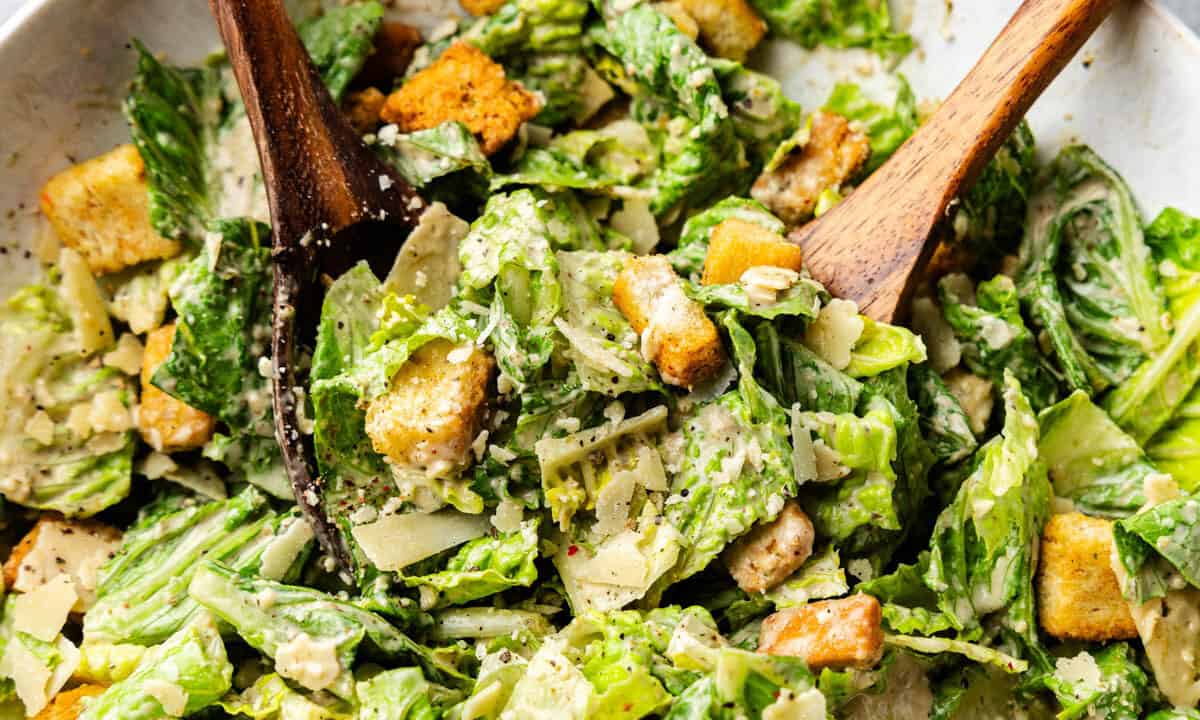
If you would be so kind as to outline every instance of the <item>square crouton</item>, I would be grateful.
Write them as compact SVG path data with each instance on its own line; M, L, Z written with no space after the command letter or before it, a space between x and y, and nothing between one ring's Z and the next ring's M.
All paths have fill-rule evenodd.
M88 684L58 693L51 702L42 709L32 720L77 720L83 713L86 708L85 699L99 696L108 689L101 685Z
M64 245L77 251L83 256L93 274L111 273L146 261L170 257L180 253L181 247L178 242L161 237L150 224L148 197L144 165L134 145L124 145L110 152L74 166L51 178L41 192L41 208Z
M754 223L731 217L717 225L712 231L703 271L702 283L706 285L736 283L749 268L759 266L779 267L798 272L802 269L802 251L798 245Z
M717 330L700 305L686 295L682 282L664 256L631 257L616 278L613 289L614 303L641 336L642 353L655 364L664 381L673 385L690 388L715 375L724 364L724 354Z
M798 570L812 554L814 537L814 525L796 502L790 500L774 521L758 525L728 548L723 555L724 562L740 588L747 593L763 593L781 583Z
M803 658L811 670L856 668L867 669L878 663L882 656L883 646L882 613L878 600L871 596L860 594L851 597L818 602L779 611L767 617L762 624L759 651L771 655L785 655Z
M695 21L698 27L701 42L717 56L741 62L766 34L768 27L746 0L675 0Z
M812 217L821 193L827 189L838 190L860 170L870 156L869 140L865 134L852 130L846 118L830 112L817 112L810 119L810 133L808 142L796 150L775 169L764 172L754 183L751 194L790 226L799 225Z
M394 464L435 476L460 468L469 462L472 445L481 430L487 401L487 392L495 367L494 359L485 351L472 345L456 346L447 340L437 340L422 347L401 368L392 379L390 389L367 406L365 427L376 451L387 456Z
M83 612L94 603L98 569L119 549L122 538L121 532L95 520L68 520L52 515L43 515L13 550L3 567L4 584L14 592L26 593L34 590L64 573L71 577L78 600L74 611Z
M397 123L402 131L409 132L432 128L449 121L460 121L480 139L482 151L489 156L501 149L514 137L522 123L536 116L541 106L540 99L517 83L508 80L502 67L476 48L464 42L455 42L431 65L410 78L401 88L389 96L381 114L384 121Z
M1113 521L1091 517L1075 512L1051 516L1043 530L1037 579L1039 622L1044 632L1056 638L1097 642L1137 638L1138 632L1111 565Z
M203 446L212 438L215 428L215 419L203 411L196 409L173 397L151 384L153 375L170 354L176 328L174 323L155 329L147 335L143 357L141 375L141 393L137 416L137 424L141 435L146 442L157 451L167 453L195 449Z

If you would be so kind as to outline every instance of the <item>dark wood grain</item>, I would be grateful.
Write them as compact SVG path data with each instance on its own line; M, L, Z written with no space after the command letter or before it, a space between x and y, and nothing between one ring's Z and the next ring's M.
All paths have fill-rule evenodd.
M327 267L347 267L354 259L381 250L393 254L426 207L419 195L367 148L334 103L287 16L281 0L209 0L226 47L257 144L273 225L274 292L273 311L273 396L276 434L296 500L310 521L325 552L349 570L352 562L340 535L319 505L320 487L310 460L312 451L298 424L295 357L299 327L315 322L317 270ZM365 223L386 222L396 230L389 234L357 232ZM395 247L377 247L382 236Z
M864 314L881 321L898 320L906 310L915 280L937 244L931 240L957 196L972 183L1039 96L1107 16L1117 0L1026 0L985 54L940 108L890 159L832 211L793 232L792 237L804 247L806 267L836 296L855 300Z

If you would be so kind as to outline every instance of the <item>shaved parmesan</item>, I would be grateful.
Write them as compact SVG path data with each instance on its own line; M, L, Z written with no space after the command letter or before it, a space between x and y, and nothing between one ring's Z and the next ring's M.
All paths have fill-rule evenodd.
M67 574L60 574L32 591L18 596L14 599L13 620L15 629L45 642L51 642L58 636L78 598L72 578Z
M114 337L112 326L100 290L85 261L80 254L70 248L63 248L59 257L59 268L62 273L62 290L73 319L80 350L87 356L113 345Z
M188 698L187 692L181 686L160 679L150 678L143 683L143 690L160 703L164 712L171 717L185 717Z
M804 344L836 369L843 370L850 364L852 350L862 335L865 328L865 321L859 316L856 302L833 298L820 312L818 316L808 327L804 337Z
M289 526L279 534L263 552L258 573L265 578L275 580L282 579L305 547L313 538L313 531L308 522L299 517L294 517Z
M380 570L396 571L443 551L484 535L491 525L487 515L469 515L449 509L435 513L411 513L386 515L372 523L355 526L352 530L353 537L369 560Z

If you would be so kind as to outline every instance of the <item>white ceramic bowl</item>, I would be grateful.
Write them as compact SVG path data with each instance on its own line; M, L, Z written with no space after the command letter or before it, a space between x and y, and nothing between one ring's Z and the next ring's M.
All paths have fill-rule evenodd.
M0 298L38 273L37 260L27 256L37 227L37 192L46 179L75 160L86 158L129 140L120 107L135 60L126 43L134 36L178 63L196 62L215 49L218 42L205 0L0 0L0 17L15 13L0 29L0 235ZM1168 204L1200 212L1200 40L1152 0L1126 0L1039 102L1029 118L1045 155L1073 139L1088 142L1125 175L1149 216ZM916 38L921 49L900 66L919 97L934 99L947 95L1011 15L1020 0L910 0L895 2L897 18ZM775 45L761 52L759 61L784 81L788 93L808 108L818 107L836 80L884 84L876 58L868 53L808 53L791 46ZM427 28L456 13L454 0L399 0L393 12Z

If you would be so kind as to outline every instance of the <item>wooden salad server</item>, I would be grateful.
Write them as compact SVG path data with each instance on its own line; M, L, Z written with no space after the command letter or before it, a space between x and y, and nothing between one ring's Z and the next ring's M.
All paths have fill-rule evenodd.
M828 213L792 232L790 237L804 248L804 265L834 296L857 301L862 314L888 323L903 318L914 286L937 243L937 232L958 196L976 179L1031 106L1112 10L1118 0L1026 0L976 65L943 104L893 156Z
M336 528L321 507L320 484L314 473L310 441L299 428L297 406L305 396L296 391L296 348L298 333L312 330L319 308L316 282L319 271L335 274L363 258L389 262L426 208L424 199L365 145L332 99L285 10L282 0L209 0L242 95L258 150L272 220L274 275L272 337L273 373L273 406L276 435L296 501L312 525L324 551L346 569L353 567L349 552Z

